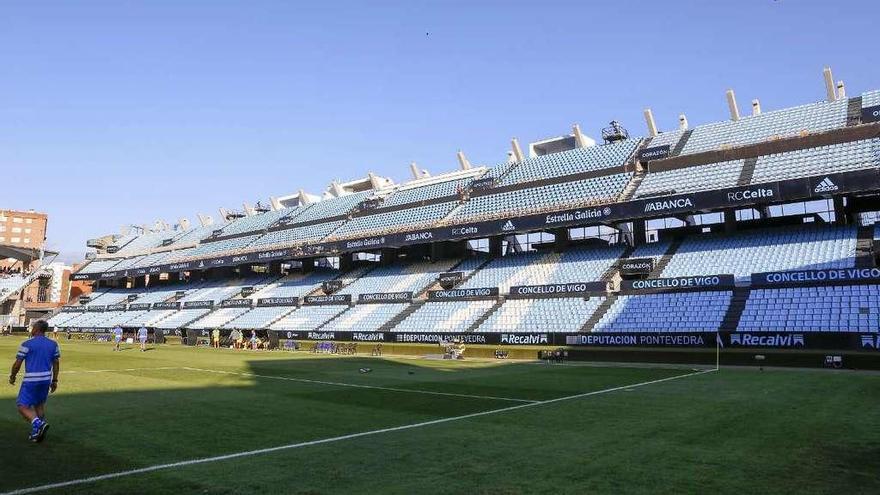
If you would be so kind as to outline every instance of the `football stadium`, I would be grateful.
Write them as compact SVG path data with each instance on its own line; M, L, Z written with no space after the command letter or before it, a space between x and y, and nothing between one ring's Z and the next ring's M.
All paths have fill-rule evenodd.
M826 52L772 62L776 75L757 76L764 59L747 69L725 51L683 52L659 36L640 53L626 53L627 40L605 40L599 62L552 44L584 34L551 29L542 15L523 30L499 9L470 8L383 45L384 35L400 28L387 4L347 5L318 20L304 3L257 15L222 2L210 9L164 9L132 2L121 15L85 7L81 18L59 5L55 28L93 26L63 40L64 56L46 63L63 83L64 102L53 99L52 78L30 85L40 103L6 105L0 80L0 108L10 109L12 126L0 122L0 208L0 234L0 354L13 366L0 394L0 495L49 494L471 493L674 494L879 494L880 479L880 94L867 47L840 39ZM718 87L713 71L674 78L679 91L652 90L665 76L688 57L722 58L738 85L748 76L761 79L761 100L750 88L712 90L712 104L695 113L689 92ZM445 148L446 168L399 161L403 180L380 168L328 166L344 147L361 163L382 162L393 148ZM494 74L498 84L536 85L520 102L475 82L481 65L496 72L501 55L522 49L531 58L528 71ZM492 160L483 160L473 141L490 141L487 120L461 121L486 109L473 102L495 97L502 111L493 125L504 132ZM258 157L233 171L208 162L229 150L219 129L225 125L242 135L241 149ZM267 135L273 126L304 160L281 171L256 164L271 154L288 159ZM647 39L654 6L646 3L614 26L638 40ZM53 228L74 223L77 259L61 262ZM754 55L776 34L743 29L733 48ZM185 174L168 178L161 166L118 165L112 148L139 164L166 154ZM66 175L34 170L31 147L48 160L72 160ZM566 95L564 79L601 79L605 64L623 75L613 81L583 81L585 91ZM33 46L21 58L34 57L61 38L15 34ZM185 218L194 201L240 206ZM423 122L395 117L394 108L429 106ZM431 143L437 106L448 106L450 121ZM799 68L838 54L846 70L815 65L805 77ZM122 54L131 30L148 29L143 45ZM399 93L398 78L411 85L410 68L425 92ZM309 80L327 94L280 87ZM43 63L10 64L12 80ZM851 8L848 27L877 17ZM171 207L177 220L142 223L145 210L167 219ZM303 45L284 45L287 30L308 38ZM390 2L407 19L419 18L408 4ZM193 146L163 146L166 131ZM685 45L721 46L722 41L692 38ZM545 128L537 113L549 113L561 126ZM500 26L516 41L493 45ZM450 136L476 135L457 151ZM863 73L854 78L851 51L858 54ZM302 111L297 126L277 116ZM210 129L206 141L194 140L200 126ZM266 119L265 127L251 129L248 118ZM416 7L437 18L436 4ZM594 19L584 30L608 31ZM229 107L240 121L222 123ZM786 86L803 76L809 88ZM532 118L542 129L518 129ZM166 111L180 106L193 120ZM310 66L299 52L319 54ZM125 215L125 227L104 230ZM343 88L365 97L347 101ZM333 159L304 165L322 153ZM11 16L10 30L27 18ZM343 129L322 141L313 136Z
M51 334L64 347L64 395L53 404L59 432L41 446L40 463L53 466L32 484L33 460L4 451L0 487L10 493L137 493L147 482L151 492L413 492L417 491L531 493L578 487L578 492L632 492L695 492L877 493L877 373L880 363L880 227L875 225L880 189L880 90L849 97L826 68L824 100L765 112L756 100L748 113L739 110L734 92L727 92L730 120L660 131L646 108L644 136L636 136L612 121L595 141L574 124L570 134L521 146L514 138L507 161L475 166L459 151L459 170L434 176L412 166L412 178L400 184L373 174L346 183L332 182L322 195L295 194L224 216L95 237L87 243L97 251L70 278L89 284L93 291L56 310L48 320ZM121 333L123 362L109 351L114 332ZM136 333L146 328L146 352L138 352ZM12 420L1 423L10 442L18 431ZM0 342L10 354L20 340ZM3 281L26 284L24 274ZM776 484L796 476L797 485Z

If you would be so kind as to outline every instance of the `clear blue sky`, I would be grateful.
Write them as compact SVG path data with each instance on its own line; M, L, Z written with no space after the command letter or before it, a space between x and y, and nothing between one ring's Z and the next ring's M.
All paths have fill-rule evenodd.
M635 135L645 135L642 108L652 106L661 129L674 128L679 112L686 112L692 125L727 118L724 89L735 88L743 112L757 96L766 110L823 99L822 66L830 65L852 95L880 87L877 33L880 2L782 0L696 1L451 2L135 1L110 0L65 2L4 1L0 14L0 208L36 209L50 214L48 247L64 252L67 259L82 257L86 238L117 231L121 224L169 221L203 212L217 216L217 209L304 189L320 193L332 179L352 179L369 171L403 180L413 159L434 173L456 168L455 151L462 148L473 163L494 164L504 159L512 135L524 142L566 133L575 121L593 137L610 119L618 119Z

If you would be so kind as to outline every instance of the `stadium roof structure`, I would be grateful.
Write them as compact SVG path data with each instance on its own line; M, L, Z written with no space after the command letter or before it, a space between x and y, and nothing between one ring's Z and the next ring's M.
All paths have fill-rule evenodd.
M46 256L57 256L57 252L45 250L41 251L40 249L15 246L3 244L0 244L0 258L12 258L22 261L29 262L41 258L41 255Z
M525 158L514 138L509 159L492 167L473 167L459 151L460 171L432 177L412 166L414 179L399 186L369 173L367 178L343 184L334 183L321 201L301 191L282 206L273 201L274 210L259 213L252 211L223 225L204 225L192 229L150 231L117 239L107 254L99 254L73 276L77 279L103 280L368 251L444 241L456 241L594 225L616 226L639 219L688 216L704 212L723 211L842 196L877 199L880 191L880 89L849 98L832 84L824 101L766 112L753 103L751 115L740 115L732 91L728 91L731 119L689 128L685 117L679 129L664 133L658 132L647 110L648 137L620 137L600 146L574 126L572 135L536 143Z

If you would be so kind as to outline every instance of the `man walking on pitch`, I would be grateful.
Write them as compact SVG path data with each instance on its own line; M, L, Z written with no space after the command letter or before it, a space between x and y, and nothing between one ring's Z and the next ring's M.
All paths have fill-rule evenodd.
M220 347L220 333L219 329L215 328L212 332L213 347L217 349L221 348Z
M141 352L146 352L146 345L148 337L148 333L147 329L143 326L141 326L137 333L138 340L140 344Z
M31 433L28 439L33 442L40 442L44 439L49 426L45 419L45 404L50 392L54 393L57 387L60 367L60 352L58 344L45 336L48 326L45 320L39 320L33 323L31 331L32 338L25 341L19 348L9 376L9 385L14 385L22 364L25 363L25 370L17 400L18 410L22 417L31 424Z
M117 325L112 331L114 340L114 351L120 351L120 347L122 339L123 331L121 327Z

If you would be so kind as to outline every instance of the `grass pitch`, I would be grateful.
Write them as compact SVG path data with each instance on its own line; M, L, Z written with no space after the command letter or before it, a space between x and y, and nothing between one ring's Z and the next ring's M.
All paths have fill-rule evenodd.
M0 387L0 485L3 492L180 462L239 453L243 455L60 487L50 493L602 493L880 493L880 374L850 372L734 369L696 375L689 369L563 366L523 363L329 357L279 352L241 352L164 345L142 354L133 347L114 354L108 344L62 342L62 372L58 394L51 396L47 411L52 428L44 444L27 443L28 428L14 410L17 387ZM11 361L20 338L0 338L0 355Z

